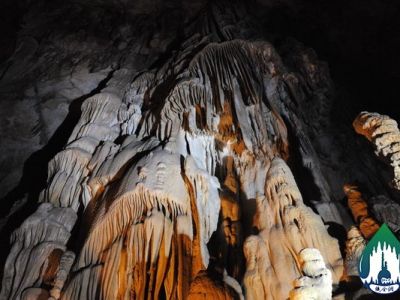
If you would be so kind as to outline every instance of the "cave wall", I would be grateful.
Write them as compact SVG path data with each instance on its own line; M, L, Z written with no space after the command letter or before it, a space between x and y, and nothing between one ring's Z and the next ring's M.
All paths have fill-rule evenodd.
M2 200L1 241L6 245L1 254L3 265L1 297L5 299L98 299L187 299L202 299L205 293L220 299L281 299L289 297L297 299L311 295L325 299L326 295L341 295L346 273L353 261L346 253L360 253L347 238L354 239L353 216L358 215L344 198L343 184L355 181L365 187L366 198L379 224L392 219L392 230L397 231L395 216L381 213L384 207L397 207L398 192L387 183L394 177L389 165L377 160L370 145L354 132L349 121L354 111L346 105L342 114L338 108L347 99L336 92L327 64L319 59L315 51L287 35L290 22L284 26L272 15L278 10L292 13L305 8L289 2L259 2L249 3L221 1L180 3L176 1L156 2L44 2L26 3L21 13L21 28L16 29L14 53L6 49L1 67L1 195ZM313 266L305 267L312 260L318 261L321 279L319 290L304 285L313 274ZM291 30L300 37L301 30Z

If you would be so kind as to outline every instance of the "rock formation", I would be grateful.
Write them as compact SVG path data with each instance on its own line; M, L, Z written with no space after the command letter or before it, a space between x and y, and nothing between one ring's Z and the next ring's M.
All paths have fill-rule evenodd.
M256 225L261 232L256 236L251 236L246 240L244 248L247 264L247 270L243 280L248 299L256 299L285 298L289 293L292 287L292 282L301 275L302 265L296 254L303 250L301 249L314 247L320 249L321 253L315 249L319 260L323 256L333 274L329 271L330 292L332 288L332 277L334 284L338 284L343 271L342 260L337 241L329 236L320 217L313 212L309 207L305 206L292 174L290 170L282 159L276 158L271 162L266 178L265 193L257 199L257 216ZM303 253L308 260L307 253L311 251L307 251Z
M346 276L350 279L350 277L358 277L359 275L358 266L359 260L364 249L366 244L366 241L360 231L356 226L352 226L348 232L347 237L346 248L345 271Z
M6 100L1 106L24 113L27 133L20 116L12 117L5 128L5 157L18 157L21 162L28 158L21 183L7 196L9 208L0 221L4 241L13 230L2 273L1 299L44 299L49 300L98 299L312 299L329 299L345 276L355 276L355 262L365 242L383 221L398 232L398 199L383 188L378 201L364 201L357 188L349 185L345 187L349 207L359 228L349 230L345 258L341 255L346 237L340 236L354 223L341 201L343 181L357 177L380 190L381 175L370 171L372 166L357 157L359 149L354 141L342 142L352 129L339 130L348 123L331 117L334 95L327 65L310 49L293 39L281 39L260 29L248 5L234 1L189 1L161 1L153 6L141 1L108 6L104 3L82 3L78 0L43 11L38 3L25 16L26 26L21 28L19 46L0 73L0 93ZM363 114L354 126L379 146L379 153L391 159L397 177L397 128L395 122L386 118ZM4 182L15 182L23 167L4 176ZM22 132L14 141L10 123ZM13 169L17 162L10 158L4 169ZM66 14L71 22L61 22ZM21 144L20 152L10 155ZM388 206L394 213L385 212Z
M70 208L55 207L50 203L44 203L39 206L38 210L27 219L18 230L14 231L11 242L13 246L5 264L0 299L21 299L22 295L29 299L28 295L32 294L26 289L33 288L32 293L35 293L37 288L44 284L51 286L55 278L60 261L66 252L66 245L71 235L72 228L76 219L76 213Z
M318 250L313 248L304 248L299 254L299 258L301 262L303 276L297 279L294 284L295 288L291 293L290 298L299 300L303 299L316 300L324 300L332 298L332 275L330 270L326 268L323 258Z
M376 232L379 228L379 224L369 212L367 203L362 197L362 195L357 186L348 184L346 184L343 189L348 199L348 206L352 213L355 222L358 226L362 234L366 239L370 239Z
M398 190L400 190L400 132L396 121L385 115L381 115L377 113L362 112L353 122L353 126L356 132L366 137L371 142L374 144L376 150L376 154L388 160L393 169L394 176L393 181L393 187Z
M384 195L378 195L370 198L369 202L371 207L371 211L372 211L375 217L380 224L385 223L389 226L393 233L400 234L400 205L392 199L391 199Z

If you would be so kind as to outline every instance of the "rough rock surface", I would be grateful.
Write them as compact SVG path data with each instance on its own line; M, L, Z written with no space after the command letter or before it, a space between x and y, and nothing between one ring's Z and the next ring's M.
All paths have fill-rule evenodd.
M388 160L393 169L394 176L393 181L393 187L398 190L400 190L400 132L396 121L385 115L381 115L377 113L362 112L353 122L353 126L356 132L366 137L371 142L374 144L376 150L376 154L385 158Z
M320 217L313 212L309 207L305 206L293 176L283 160L276 157L272 162L266 177L265 194L260 196L257 200L257 216L256 225L260 231L259 235L247 238L244 248L247 264L247 270L243 280L248 299L265 299L276 298L281 299L286 298L292 288L292 282L286 279L291 278L298 278L304 270L304 265L302 266L301 259L313 260L308 256L315 254L317 259L327 260L329 271L329 288L327 292L331 297L332 285L332 276L334 284L338 284L343 272L342 260L337 240L329 236ZM319 248L321 253L317 250L302 250L311 247ZM296 295L294 299L306 299L306 295L302 298ZM299 259L295 253L303 253Z
M66 245L71 235L70 233L76 219L76 213L70 208L55 207L50 203L43 203L34 214L33 214L24 222L20 228L13 233L12 242L13 246L5 264L0 299L20 299L23 293L27 294L26 289L39 287L43 284L51 284L55 275L62 256L66 249Z
M311 248L304 248L299 254L303 276L297 279L294 284L295 288L291 293L290 299L305 300L307 299L312 300L326 300L332 298L332 275L330 270L326 268L323 257L317 249Z
M369 201L371 209L375 217L379 223L386 223L393 232L399 234L400 232L400 205L392 199L388 198L387 196L381 195L370 197Z
M24 16L26 25L19 32L18 46L12 56L1 66L0 95L5 100L0 103L1 127L0 195L6 205L0 227L4 241L13 230L10 249L5 248L0 299L202 299L210 297L217 299L305 299L329 299L345 274L354 275L354 265L364 241L350 229L347 245L347 257L343 257L347 231L353 223L344 203L342 185L356 179L372 187L370 192L383 201L361 202L358 194L349 194L349 206L366 239L380 222L389 222L396 229L398 215L386 213L386 206L398 210L397 198L386 185L385 172L375 165L372 155L358 153L363 148L352 135L351 126L339 118L331 118L334 95L327 65L310 49L292 39L278 39L258 27L250 6L234 1L191 2L159 1L151 5L142 1L108 6L106 1L72 1L62 5L57 1L50 5L38 0ZM366 202L375 215L375 223L364 226Z
M366 239L370 239L376 232L379 228L379 224L371 214L368 208L368 204L363 198L361 193L358 187L354 185L346 184L344 187L344 191L348 199L348 206L352 213L354 221L359 228L362 234Z
M358 266L359 260L364 249L366 244L366 241L360 231L356 226L352 226L348 232L347 236L346 247L345 273L348 278L353 277L358 277L359 275Z

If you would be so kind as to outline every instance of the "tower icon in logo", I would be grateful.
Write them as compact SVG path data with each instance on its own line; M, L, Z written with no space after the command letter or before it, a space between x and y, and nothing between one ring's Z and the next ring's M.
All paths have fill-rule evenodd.
M359 271L360 277L364 285L372 291L381 294L389 294L397 291L400 287L400 243L385 223L383 224L366 246L360 258L359 265Z

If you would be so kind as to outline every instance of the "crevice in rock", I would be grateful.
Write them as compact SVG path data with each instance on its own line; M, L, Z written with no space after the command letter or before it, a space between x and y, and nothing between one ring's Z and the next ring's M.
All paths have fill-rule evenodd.
M291 127L290 122L285 122L287 126L288 130L289 150L289 157L288 164L293 173L298 186L303 198L304 203L308 206L312 208L315 213L318 213L314 206L313 201L321 201L321 193L318 187L315 183L313 175L310 169L303 165L302 160L301 154L299 149L300 145L298 139L295 135Z

